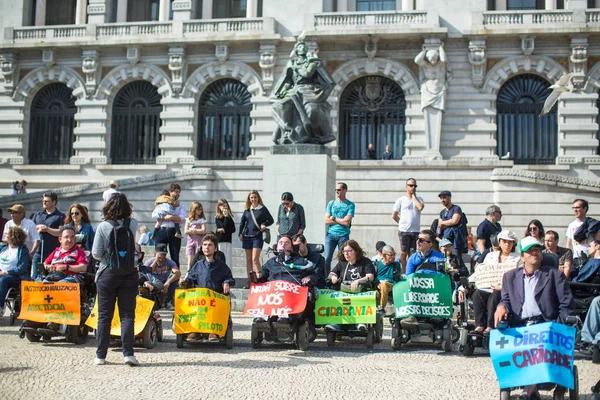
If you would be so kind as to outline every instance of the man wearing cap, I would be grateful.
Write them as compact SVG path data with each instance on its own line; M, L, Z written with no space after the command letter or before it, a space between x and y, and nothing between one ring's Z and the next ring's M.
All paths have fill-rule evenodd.
M455 276L454 274L458 273L458 276L469 276L469 272L465 265L463 259L453 252L453 244L447 239L442 239L439 243L440 250L444 255L446 262L446 270L450 272Z
M403 272L405 271L408 257L412 249L416 249L416 241L419 234L421 222L421 212L424 208L424 201L422 197L416 195L417 183L414 178L409 178L406 182L406 191L405 195L397 199L393 207L392 218L398 225L398 234L400 245L400 261L402 265Z
M533 237L526 237L521 240L519 247L524 267L511 270L504 274L502 282L501 300L495 312L495 327L503 320L511 320L511 326L522 326L530 322L565 321L567 317L574 313L574 301L568 281L562 272L550 266L542 265L542 245Z
M477 232L477 249L481 255L486 249L490 249L492 245L490 238L492 234L501 232L502 228L499 222L502 217L502 213L499 207L495 205L491 205L486 210L486 218L478 225Z
M387 245L384 241L377 241L375 246L376 250L376 255L375 255L371 258L371 262L372 260L374 266L377 267L378 263L383 259L382 249Z
M117 190L118 186L117 182L113 180L111 180L109 184L109 189L105 190L102 195L105 206L106 204L112 195L116 193L120 193L121 192Z
M467 251L467 235L463 211L458 205L453 204L451 199L452 195L450 191L444 189L438 196L444 208L440 213L440 217L438 223L438 237L447 239L453 243L454 251L460 255Z
M167 245L159 242L155 247L155 257L151 258L145 262L144 267L140 272L140 283L151 290L158 290L167 295L167 308L172 308L174 294L177 284L181 275L180 271L175 262L167 258Z
M8 230L12 227L19 227L25 231L26 235L25 244L29 251L29 259L31 260L33 256L40 244L40 238L35 225L33 221L25 217L25 213L26 211L24 205L16 204L8 209L11 215L11 219L5 225L2 237L2 241L6 241Z

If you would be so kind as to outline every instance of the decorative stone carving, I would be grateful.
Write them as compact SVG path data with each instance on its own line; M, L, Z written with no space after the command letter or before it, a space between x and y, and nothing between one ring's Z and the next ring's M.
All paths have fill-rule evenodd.
M586 80L588 57L587 49L588 49L588 38L572 38L571 43L570 68L573 73L572 82L575 89L582 89Z
M191 11L192 9L192 1L190 0L174 0L172 6L173 11Z
M272 44L261 44L259 52L260 52L259 65L261 69L263 86L266 91L270 90L273 84L274 80L274 68L276 61L276 46Z
M55 51L53 50L43 50L42 53L42 61L46 67L50 68L56 64L55 55Z
M215 55L217 59L221 62L226 62L229 56L228 49L228 45L226 44L217 44L215 50Z
M101 14L105 14L106 10L106 5L101 3L97 4L89 4L87 8L87 14L90 15Z
M486 72L487 60L486 48L486 44L485 40L471 40L469 44L469 61L472 66L472 79L473 83L476 88L481 88L483 83Z
M317 58L319 53L318 41L314 40L305 40L306 45L308 49L308 56L314 57Z
M0 54L0 72L4 80L3 85L6 95L12 96L15 90L15 81L17 65L16 64L16 59L13 53L9 52Z
M168 67L171 72L171 78L173 90L173 95L178 96L181 94L184 84L185 54L185 49L181 47L175 48L169 48L169 62Z
M131 64L131 65L135 65L139 62L140 58L140 52L138 47L128 47L126 57Z
M535 39L531 37L522 37L521 40L521 48L523 55L528 56L529 56L533 53L535 46Z
M364 50L367 57L367 61L365 67L366 72L371 73L376 73L378 67L377 63L375 59L378 50L377 43L379 39L378 37L373 38L370 34L367 40L365 40L365 46Z
M85 75L85 86L87 97L90 98L95 94L98 83L99 69L99 55L97 50L90 49L92 50L83 50L82 55L82 71Z
M509 168L497 168L493 170L492 180L496 180L500 177L511 177L517 180L522 179L533 180L537 183L542 184L547 184L553 186L577 185L579 189L588 190L595 188L600 188L600 181L596 180L587 180L572 176L568 176L549 173L530 170L525 170Z

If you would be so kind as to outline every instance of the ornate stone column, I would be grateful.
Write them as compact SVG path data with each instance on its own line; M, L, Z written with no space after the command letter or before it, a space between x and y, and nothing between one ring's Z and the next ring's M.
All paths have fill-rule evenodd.
M46 24L46 0L37 0L36 2L35 19L35 25L38 26L45 26Z
M122 23L127 22L128 1L129 0L118 0L117 11L117 22L121 22Z
M105 0L90 0L87 7L88 23L91 24L102 24L106 22L106 16L108 15L107 10L107 5Z
M86 24L87 14L87 0L77 0L76 6L75 19L75 24L77 25Z
M257 0L247 0L246 18L256 18L257 16L257 9L258 3L257 5Z

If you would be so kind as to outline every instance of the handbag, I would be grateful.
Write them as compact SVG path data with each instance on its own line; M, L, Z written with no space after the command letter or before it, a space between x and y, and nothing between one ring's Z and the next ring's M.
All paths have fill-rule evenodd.
M268 244L270 244L271 240L271 235L270 230L271 229L267 228L263 231L262 232L262 237L264 242ZM254 213L252 209L250 209L250 213L254 223L257 228L261 227L260 226L257 221L255 217Z
M352 290L351 285L352 281L342 281L340 285L340 291L346 293L358 293L362 292L363 288L363 284L359 284L355 292ZM348 263L345 269L344 273L342 277L343 278L345 277L348 269L349 263Z

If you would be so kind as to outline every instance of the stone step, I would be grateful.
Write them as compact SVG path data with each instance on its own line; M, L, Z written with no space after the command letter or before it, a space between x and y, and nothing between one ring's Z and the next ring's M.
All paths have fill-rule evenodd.
M238 284L236 288L232 288L230 291L230 295L231 305L233 311L243 311L245 307L248 298L249 290L247 289L241 289L242 285Z

